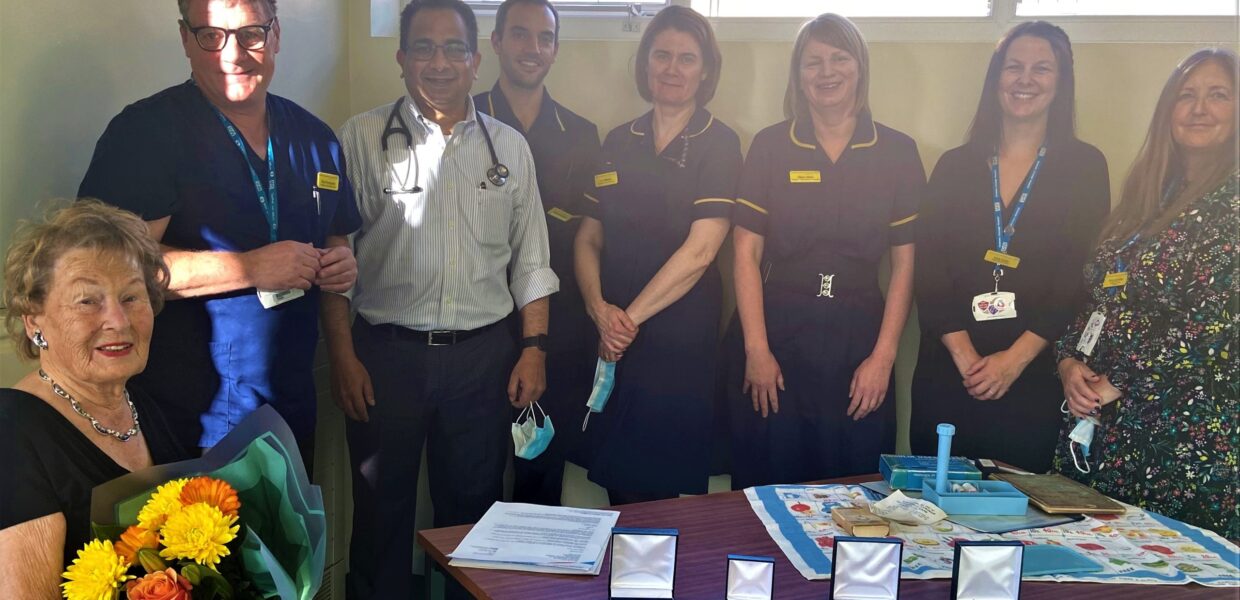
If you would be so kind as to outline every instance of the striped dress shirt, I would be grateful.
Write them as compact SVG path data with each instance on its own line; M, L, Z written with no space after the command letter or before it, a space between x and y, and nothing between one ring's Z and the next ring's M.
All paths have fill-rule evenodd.
M559 282L549 265L548 237L531 153L524 138L509 126L476 111L470 99L466 120L456 124L446 137L436 123L424 117L408 95L402 98L401 114L412 138L412 153L403 134L389 134L386 154L380 141L394 104L386 104L351 118L342 128L340 137L363 224L353 240L359 275L350 296L353 310L372 324L393 324L421 331L474 329L497 322L509 313L558 290ZM504 186L494 186L485 175L493 164L477 119L484 119L500 162L508 166L511 175Z

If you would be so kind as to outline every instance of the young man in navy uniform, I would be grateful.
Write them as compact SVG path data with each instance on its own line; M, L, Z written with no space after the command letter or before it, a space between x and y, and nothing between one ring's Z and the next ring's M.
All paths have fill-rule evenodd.
M560 505L565 460L584 461L579 455L580 422L586 413L585 402L590 393L597 340L595 328L587 316L573 271L573 242L580 219L578 205L590 188L599 149L597 126L554 101L543 84L558 54L559 14L549 0L506 0L498 9L490 41L502 70L492 90L474 96L476 107L524 134L533 154L548 231L552 268L560 279L561 291L551 297L551 317L547 348L547 389L539 403L558 426L548 449L531 461L515 457L513 501Z

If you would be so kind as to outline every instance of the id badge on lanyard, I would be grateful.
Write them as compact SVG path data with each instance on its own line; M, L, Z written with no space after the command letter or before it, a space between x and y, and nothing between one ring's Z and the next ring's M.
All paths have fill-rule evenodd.
M1103 278L1102 286L1110 298L1116 297L1127 284L1129 279L1129 275L1122 255L1139 239L1141 233L1137 232L1127 242L1116 251L1115 264L1115 271L1109 272ZM1106 320L1105 303L1092 313L1078 341L1076 350L1087 357L1092 355Z
M221 111L215 108L215 113L228 133L230 138L242 154L250 173L260 205L268 225L269 243L275 243L278 239L278 226L279 222L276 171L276 160L270 135L267 139L267 147L268 185L264 188L263 184L250 161L245 143L236 128ZM257 297L265 310L304 296L304 290L294 288L283 290L257 290Z
M1004 273L1004 268L1018 268L1020 258L1007 253L1011 240L1015 232L1015 226L1022 213L1033 185L1040 171L1046 152L1046 146L1041 146L1028 177L1015 202L1008 222L1005 227L1002 222L1002 201L999 182L998 156L993 157L990 162L992 186L992 198L994 221L995 246L984 255L985 262L993 264L993 273L995 284L994 291L974 295L969 309L976 321L984 321L1008 319L1017 317L1016 297L1013 292L1000 291L999 285Z

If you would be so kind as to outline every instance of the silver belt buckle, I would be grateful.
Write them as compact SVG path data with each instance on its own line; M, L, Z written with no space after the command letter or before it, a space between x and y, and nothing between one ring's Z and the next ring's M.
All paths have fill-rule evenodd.
M454 344L456 341L456 332L448 330L437 330L428 332L427 343L428 346L445 346ZM436 341L437 336L441 336L447 341Z

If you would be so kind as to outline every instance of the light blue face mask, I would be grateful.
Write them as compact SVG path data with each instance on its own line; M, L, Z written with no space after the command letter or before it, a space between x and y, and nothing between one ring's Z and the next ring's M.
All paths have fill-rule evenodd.
M591 413L602 413L614 387L615 377L615 363L599 358L596 364L592 391L586 405L589 409L583 422L582 431L586 430Z
M1090 448L1098 421L1090 416L1078 420L1075 426L1069 435L1070 442L1069 449L1072 456L1075 468L1082 473L1089 473L1091 469L1088 462ZM1082 460L1078 463L1075 445L1081 448Z
M511 433L514 443L515 455L520 458L528 460L535 459L545 451L554 436L554 427L550 418L546 414L538 403L534 402L523 410L511 426ZM543 415L543 426L538 427L534 407Z

